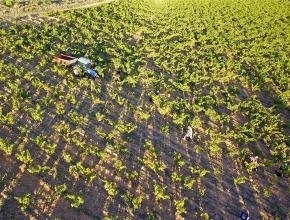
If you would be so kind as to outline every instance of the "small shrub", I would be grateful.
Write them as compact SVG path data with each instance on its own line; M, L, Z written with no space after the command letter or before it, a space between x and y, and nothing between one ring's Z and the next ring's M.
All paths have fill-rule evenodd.
M22 212L24 212L28 207L30 203L30 194L28 193L23 196L21 197L14 197L14 198L18 203L20 206Z

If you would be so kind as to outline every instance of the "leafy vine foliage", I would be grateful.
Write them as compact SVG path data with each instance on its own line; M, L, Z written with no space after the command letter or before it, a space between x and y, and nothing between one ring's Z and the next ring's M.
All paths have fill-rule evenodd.
M41 15L0 22L0 193L0 219L51 218L73 218L151 219L235 219L241 208L249 210L253 219L286 219L288 214L287 177L289 170L283 169L286 178L278 178L274 172L289 159L289 99L290 95L289 84L289 20L290 2L285 0L267 0L263 1L233 0L120 0L97 7L67 11L51 12ZM101 77L97 82L86 78L74 78L71 69L53 62L51 57L60 51L78 57L85 56L97 63L96 69ZM192 141L183 140L187 127L192 127ZM5 1L7 6L14 1ZM254 163L251 157L258 158Z

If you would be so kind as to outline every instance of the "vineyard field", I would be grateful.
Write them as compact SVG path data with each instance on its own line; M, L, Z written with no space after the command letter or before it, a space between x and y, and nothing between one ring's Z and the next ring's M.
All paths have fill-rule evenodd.
M119 0L90 7L65 10L54 8L43 14L43 9L57 1L35 1L30 8L37 4L42 12L31 15L20 16L0 17L0 220L19 219L139 219L238 220L241 211L247 212L252 220L289 220L290 195L289 191L290 99L290 2L285 0ZM55 62L52 57L62 52L75 57L85 56L96 63L97 79L74 76L72 69ZM0 14L12 6L6 5L11 1L0 1ZM191 128L192 140L185 138ZM72 4L81 4L86 1L71 1ZM59 1L66 5L70 1Z

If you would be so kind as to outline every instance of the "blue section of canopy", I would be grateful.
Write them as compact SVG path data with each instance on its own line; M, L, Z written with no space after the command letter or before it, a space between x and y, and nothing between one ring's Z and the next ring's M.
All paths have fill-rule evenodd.
M87 71L89 75L96 76L97 74L95 70L89 69Z

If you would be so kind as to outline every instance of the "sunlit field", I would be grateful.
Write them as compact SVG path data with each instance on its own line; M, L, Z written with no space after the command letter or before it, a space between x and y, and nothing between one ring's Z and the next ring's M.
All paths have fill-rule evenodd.
M66 11L56 11L6 20L0 19L0 219L227 219L239 219L241 211L250 215L250 219L285 220L289 215L289 143L290 125L289 100L290 2L285 0L119 0L93 7ZM87 57L96 63L97 79L74 76L72 69L53 60L51 56L63 53L76 57Z

